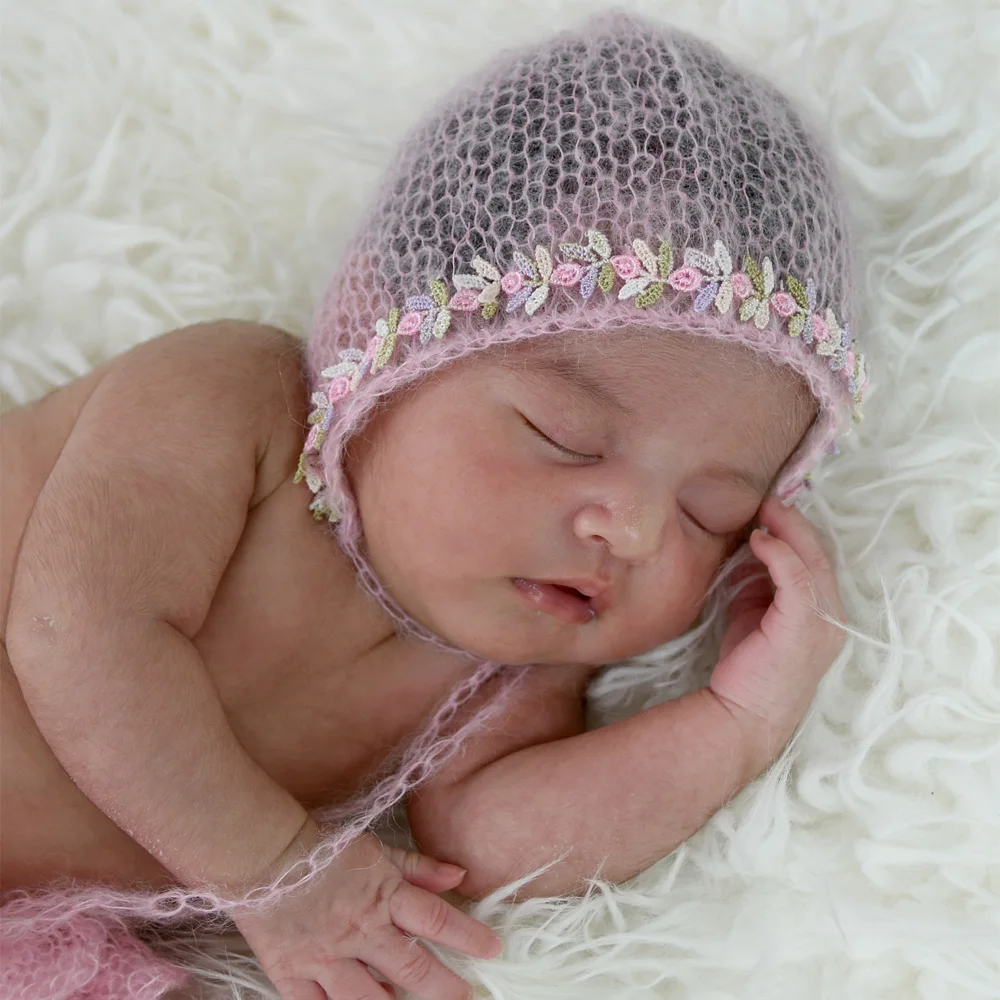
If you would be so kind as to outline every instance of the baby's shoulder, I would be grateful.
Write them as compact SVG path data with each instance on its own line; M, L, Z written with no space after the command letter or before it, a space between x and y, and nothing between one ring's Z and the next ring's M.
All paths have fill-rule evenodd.
M308 417L308 381L304 370L302 341L285 330L251 321L219 319L177 329L145 343L110 363L109 368L120 366L125 369L116 376L146 387L152 399L179 396L188 402L183 409L205 443L214 434L245 437L256 449L257 475L252 506L282 483L301 451ZM188 440L188 447L198 448L198 440ZM156 412L148 412L148 418L155 423Z

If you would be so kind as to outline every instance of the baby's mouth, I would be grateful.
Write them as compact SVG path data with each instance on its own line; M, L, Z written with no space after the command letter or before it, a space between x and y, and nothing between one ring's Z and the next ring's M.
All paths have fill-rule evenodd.
M587 624L595 618L597 613L591 602L591 598L574 587L568 585L520 578L513 578L513 585L532 606L570 624Z

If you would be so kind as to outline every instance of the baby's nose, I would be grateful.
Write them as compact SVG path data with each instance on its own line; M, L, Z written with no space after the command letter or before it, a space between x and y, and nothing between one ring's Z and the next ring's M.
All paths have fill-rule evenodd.
M661 549L665 520L664 505L632 498L623 498L601 504L588 504L580 508L574 520L574 533L582 540L596 539L606 543L613 556L631 562L642 562L653 558Z

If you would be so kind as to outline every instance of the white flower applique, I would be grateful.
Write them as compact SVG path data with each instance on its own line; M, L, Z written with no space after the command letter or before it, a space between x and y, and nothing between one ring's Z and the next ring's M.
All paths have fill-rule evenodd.
M775 279L772 262L768 256L763 258L762 266L759 267L754 259L748 256L744 261L744 270L752 285L752 294L745 298L740 308L739 316L741 321L746 322L753 318L754 325L761 329L765 328L770 318L771 296L775 286Z
M470 312L482 305L481 315L484 319L491 320L498 310L502 276L496 267L482 258L477 256L470 262L476 274L458 274L454 276L453 283L458 290L448 303L450 309Z
M684 266L697 268L705 274L708 281L699 291L693 305L694 312L702 312L708 309L713 303L720 314L726 314L730 308L734 298L732 279L732 258L724 244L717 239L714 244L712 256L698 250L689 248L684 251Z

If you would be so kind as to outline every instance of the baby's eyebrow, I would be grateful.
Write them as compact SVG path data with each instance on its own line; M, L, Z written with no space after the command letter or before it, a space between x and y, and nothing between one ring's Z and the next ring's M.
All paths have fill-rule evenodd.
M556 376L587 395L598 405L607 410L616 410L627 416L633 416L635 411L606 386L589 375L578 366L560 357L542 356L534 360L532 367L545 373Z

